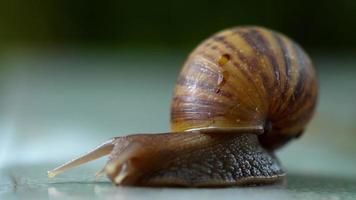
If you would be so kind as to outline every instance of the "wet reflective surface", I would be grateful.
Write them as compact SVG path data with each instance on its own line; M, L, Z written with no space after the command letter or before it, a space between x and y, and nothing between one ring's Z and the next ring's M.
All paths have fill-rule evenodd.
M120 199L212 199L222 198L261 199L356 199L356 180L352 179L329 176L299 174L290 172L284 182L276 185L267 186L236 188L212 188L208 189L186 188L155 188L133 187L116 187L109 182L104 177L96 181L94 176L95 170L85 167L74 171L57 178L48 180L44 172L51 165L47 164L36 166L15 166L5 170L6 174L1 176L1 194L2 199L20 198L23 199Z

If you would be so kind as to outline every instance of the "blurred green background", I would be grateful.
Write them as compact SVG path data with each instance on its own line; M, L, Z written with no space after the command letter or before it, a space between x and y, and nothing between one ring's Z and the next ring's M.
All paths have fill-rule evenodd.
M262 1L141 1L38 1L11 0L0 2L0 197L7 199L22 197L38 199L89 198L171 199L229 197L240 196L255 199L356 199L356 147L353 143L356 139L356 67L356 1L349 0L329 1L284 1L280 0ZM302 45L312 58L318 71L320 95L317 111L304 136L277 152L289 174L287 185L247 189L195 190L115 188L104 178L96 182L93 175L105 163L105 159L94 162L49 181L46 176L47 170L86 151L111 137L134 133L165 132L169 130L169 110L172 91L180 67L191 50L205 38L222 29L242 25L258 25L268 27L286 34Z
M334 0L314 1L302 0L293 2L281 0L259 1L229 1L225 0L215 1L162 1L123 1L109 0L105 1L81 0L72 1L68 0L54 1L29 0L29 1L18 0L4 1L0 3L0 21L1 35L0 40L2 44L35 45L55 45L72 44L123 47L140 47L147 46L189 49L212 33L231 26L255 24L269 27L284 33L295 39L306 47L324 50L331 52L346 49L355 50L356 40L356 2L352 0Z

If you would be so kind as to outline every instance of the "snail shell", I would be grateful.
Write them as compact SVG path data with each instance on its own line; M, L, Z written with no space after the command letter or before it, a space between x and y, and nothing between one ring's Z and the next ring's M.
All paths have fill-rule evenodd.
M263 127L266 133L260 138L267 148L276 148L291 138L299 136L312 116L316 104L317 86L314 68L309 58L300 46L285 36L265 28L253 27L243 27L224 30L209 38L202 43L192 52L179 75L173 99L171 117L171 126L173 131L182 131L210 127L220 128L235 127Z
M104 169L109 178L118 185L173 186L221 186L261 184L278 182L285 174L273 152L288 141L301 135L312 116L315 108L317 96L317 86L316 75L311 61L307 55L300 46L282 34L260 27L236 27L219 32L201 43L190 55L179 74L173 96L171 111L171 125L172 133L152 134L140 134L114 138L88 153L49 172L49 176L53 176L66 170L104 155L110 154L109 160Z

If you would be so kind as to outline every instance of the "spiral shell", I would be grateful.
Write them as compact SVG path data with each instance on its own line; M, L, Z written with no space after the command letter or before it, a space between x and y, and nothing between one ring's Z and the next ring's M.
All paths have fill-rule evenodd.
M238 27L221 31L201 43L190 55L183 67L176 83L171 110L171 131L182 131L210 127L218 128L235 127L263 127L265 133L260 136L261 143L268 148L277 148L290 139L300 135L313 115L317 97L317 89L316 74L310 59L301 47L286 36L268 29L259 27Z

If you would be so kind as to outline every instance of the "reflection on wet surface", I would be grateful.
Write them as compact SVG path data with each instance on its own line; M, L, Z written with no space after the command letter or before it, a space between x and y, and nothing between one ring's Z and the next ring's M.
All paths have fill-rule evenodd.
M5 197L4 199L16 197L31 199L39 199L43 198L56 199L86 199L90 198L99 199L211 199L233 197L256 199L352 199L356 198L356 179L350 179L330 176L316 175L307 175L295 173L289 173L286 180L279 184L266 186L252 187L206 188L157 188L135 187L117 187L106 179L95 180L95 169L87 167L85 167L57 178L51 179L47 178L44 169L51 166L47 164L37 166L33 166L28 170L26 165L22 166L16 166L5 169L7 175L3 174L0 179L1 181L1 196ZM42 177L37 175L42 173ZM16 171L16 175L10 175L15 173Z

